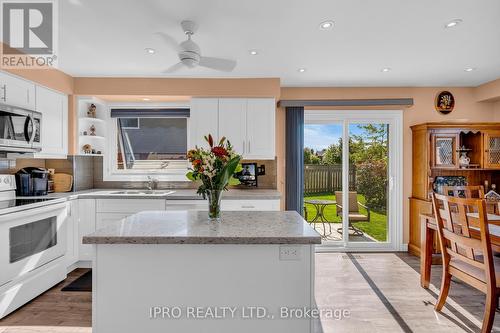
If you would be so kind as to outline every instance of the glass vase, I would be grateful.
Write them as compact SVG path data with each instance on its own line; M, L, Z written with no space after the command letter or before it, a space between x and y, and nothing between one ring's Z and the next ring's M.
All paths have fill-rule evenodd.
M221 190L209 190L207 191L209 210L209 220L215 222L219 222L220 220L220 206L221 202L222 192Z

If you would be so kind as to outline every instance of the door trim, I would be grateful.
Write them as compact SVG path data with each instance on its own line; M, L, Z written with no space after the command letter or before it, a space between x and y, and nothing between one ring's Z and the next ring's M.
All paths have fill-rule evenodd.
M344 129L343 134L343 141L347 143L348 133L348 127L350 123L366 123L375 122L386 123L390 125L389 136L389 183L392 183L392 192L389 197L389 203L388 218L389 230L388 241L383 243L353 242L348 242L345 234L342 242L315 247L317 252L354 251L405 251L407 245L403 243L403 130L403 110L305 110L304 124L329 124L333 123L342 124ZM348 163L343 163L343 188L345 188L348 181ZM343 151L343 161L348 161L348 146L344 144ZM348 193L344 193L343 202L347 203ZM344 224L347 224L347 218L343 217Z

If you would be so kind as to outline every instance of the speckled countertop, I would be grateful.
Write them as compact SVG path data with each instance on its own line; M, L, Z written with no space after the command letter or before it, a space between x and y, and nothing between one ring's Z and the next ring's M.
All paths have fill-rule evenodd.
M82 238L84 244L321 244L321 236L297 213L292 211L268 212L222 212L221 222L208 222L207 211L149 211L135 214Z
M110 192L127 191L142 191L139 189L92 189L88 190L85 190L73 192L55 193L50 193L46 196L40 198L65 198L69 200L80 198L103 199L114 199L118 198L129 199L155 199L178 200L202 200L202 197L197 194L195 189L185 189L159 190L160 192L173 191L173 193L162 195L140 195L136 194L132 195L119 195L113 194ZM225 191L222 198L228 200L267 200L280 199L281 195L279 191L270 189L230 189L229 191ZM23 197L27 199L32 197Z

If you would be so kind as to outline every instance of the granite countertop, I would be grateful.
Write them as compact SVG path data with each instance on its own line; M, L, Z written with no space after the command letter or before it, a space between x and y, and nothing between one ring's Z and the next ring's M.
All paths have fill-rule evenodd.
M83 237L83 244L321 244L321 236L295 211L264 212L221 212L221 222L209 222L206 211L148 211L138 213L116 222L89 235Z
M91 189L74 192L54 193L49 193L47 196L37 197L32 198L65 198L71 200L79 198L98 199L114 199L118 198L129 199L155 199L178 200L204 200L196 193L196 189L161 189L160 192L173 191L173 193L162 195L147 195L149 194L140 195L136 194L132 195L116 195L109 192L126 191L141 191L144 189ZM281 195L279 191L271 189L231 189L223 193L223 199L230 200L267 200L280 199ZM22 197L25 198L31 198L33 197Z

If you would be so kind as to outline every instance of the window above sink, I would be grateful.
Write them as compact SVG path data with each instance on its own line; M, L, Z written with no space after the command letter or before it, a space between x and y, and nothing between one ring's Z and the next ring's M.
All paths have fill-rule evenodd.
M185 175L189 166L187 159L189 128L189 117L190 113L189 106L168 103L159 105L110 106L108 116L107 124L109 136L107 152L103 166L103 179L110 181L147 181L148 175L162 181L187 181Z

